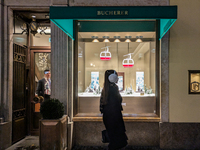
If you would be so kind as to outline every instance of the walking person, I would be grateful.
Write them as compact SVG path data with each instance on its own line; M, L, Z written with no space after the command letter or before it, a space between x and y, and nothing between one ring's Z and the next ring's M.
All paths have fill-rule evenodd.
M105 73L104 86L101 94L100 103L100 110L102 114L103 112L103 122L107 131L110 141L108 147L109 150L118 150L125 149L127 142L128 139L125 132L127 132L126 131L123 119L122 112L121 112L123 109L121 104L122 102L122 98L119 92L118 87L116 84L118 80L118 76L115 70L107 70Z

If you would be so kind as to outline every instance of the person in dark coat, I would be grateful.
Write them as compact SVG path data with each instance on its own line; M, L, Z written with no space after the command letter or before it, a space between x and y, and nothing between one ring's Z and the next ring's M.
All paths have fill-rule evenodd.
M50 80L51 75L50 70L44 70L44 78L43 78L40 80L39 80L35 95L35 97L41 96L44 97L44 101L48 100L50 99L51 91L51 78Z
M121 104L122 102L122 98L119 92L118 87L116 84L118 80L118 76L115 70L107 70L105 73L105 78L104 85L101 96L100 101L100 110L102 114L103 112L103 122L108 133L108 134L110 141L108 147L109 150L117 150L126 147L128 138L127 137L125 131L126 133L126 131L123 119L122 112L121 112L123 109Z

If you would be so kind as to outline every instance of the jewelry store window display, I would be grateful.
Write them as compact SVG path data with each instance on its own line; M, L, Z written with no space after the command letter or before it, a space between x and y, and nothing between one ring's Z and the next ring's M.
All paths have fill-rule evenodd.
M118 86L116 84L118 80L118 76L115 70L107 70L105 73L104 85L100 99L100 110L102 114L103 112L103 122L105 126L107 133L108 133L109 141L108 149L111 150L125 149L127 142L128 139L125 132L127 132L126 131L123 119L122 112L121 112L123 109L121 104L122 102L122 98L119 92Z
M50 80L51 75L50 70L44 70L44 78L43 78L40 80L39 81L36 91L35 97L37 97L41 96L45 99L43 100L46 101L50 99L51 91L51 78Z

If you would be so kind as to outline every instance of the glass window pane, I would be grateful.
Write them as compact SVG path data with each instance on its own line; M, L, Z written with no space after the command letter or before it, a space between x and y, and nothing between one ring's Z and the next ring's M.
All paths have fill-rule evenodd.
M44 79L44 70L48 69L51 70L51 53L35 53L35 58L34 56L35 62L35 84L34 88L35 90L33 91L36 91L38 85L39 79L40 81L43 77ZM36 103L35 106L35 110L33 111L37 112L40 112L40 103Z
M156 61L155 50L156 42L155 38L156 32L79 32L78 35L79 40L78 45L78 97L78 107L79 113L85 113L96 114L100 113L99 110L99 102L101 91L103 87L104 81L104 74L106 70L111 69L116 70L119 76L118 85L120 93L123 99L123 114L138 114L143 116L147 116L150 114L155 115L156 111L156 99L155 95L156 91L155 82L155 67ZM141 42L136 42L136 40L141 36ZM107 42L105 42L105 35L107 38Z

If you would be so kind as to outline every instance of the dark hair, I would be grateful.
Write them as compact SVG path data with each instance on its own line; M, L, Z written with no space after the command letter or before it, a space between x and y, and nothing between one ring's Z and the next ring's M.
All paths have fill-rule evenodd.
M51 70L47 69L45 70L44 71L44 75L45 73L46 72Z
M116 71L112 70L106 70L105 73L104 82L104 86L102 91L103 97L103 103L104 105L107 104L108 96L109 98L109 88L111 83L108 79L109 75L114 73L115 72L116 72L117 75L117 72Z

